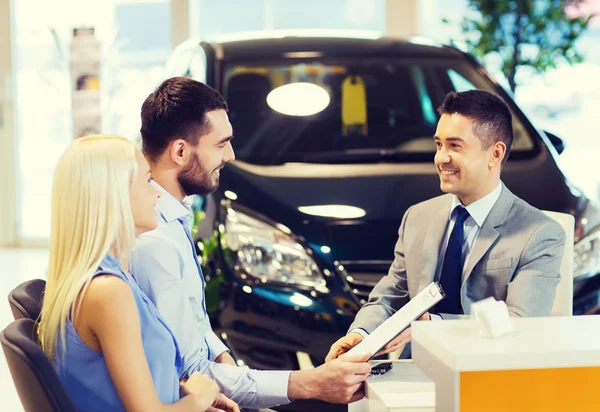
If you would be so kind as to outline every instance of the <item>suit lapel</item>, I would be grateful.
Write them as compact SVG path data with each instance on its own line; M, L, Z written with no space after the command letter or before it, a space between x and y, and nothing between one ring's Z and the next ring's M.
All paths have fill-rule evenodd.
M474 245L471 253L468 259L465 275L464 284L472 272L475 266L494 244L500 235L500 232L496 229L503 224L514 202L515 197L504 185L501 194L496 203L493 207L481 228Z
M478 235L471 253L468 259L464 282L467 280L476 264L479 262L484 255L492 246L499 236L499 232L492 225L488 224L486 218L486 221L482 227Z
M434 279L437 267L440 247L444 237L449 219L449 215L452 197L448 196L448 201L443 207L432 214L432 218L424 234L423 244L420 259L416 260L420 263L420 272L419 291L425 288Z

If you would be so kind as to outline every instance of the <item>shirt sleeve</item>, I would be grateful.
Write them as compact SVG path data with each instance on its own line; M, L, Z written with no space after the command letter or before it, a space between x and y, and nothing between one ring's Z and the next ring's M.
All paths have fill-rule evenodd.
M218 337L212 330L206 335L206 342L208 346L209 350L209 359L214 362L221 354L228 351L227 347Z
M356 328L349 331L348 334L352 333L356 333L360 334L363 338L364 339L369 335L364 329L358 328Z
M178 342L183 364L181 378L189 376L194 371L209 375L219 385L221 392L236 402L242 407L255 409L266 408L291 402L287 397L290 371L259 371L227 364L219 364L212 361L227 349L212 330L206 331L190 326L197 323L190 299L182 281L182 258L175 246L159 238L146 235L138 238L130 259L130 270L151 301L153 301Z
M138 237L135 247L131 254L129 266L132 274L138 282L142 289L158 309L161 316L173 334L178 344L182 361L182 378L188 376L194 370L198 368L198 363L204 358L208 359L209 354L205 352L209 350L205 341L207 334L201 328L193 326L198 324L198 318L202 312L198 310L194 311L193 306L202 303L190 297L182 280L182 258L174 245L159 238L147 235ZM213 333L214 338L218 339Z
M218 384L223 394L237 403L241 408L260 409L291 403L286 393L288 393L289 378L291 371L262 371L249 369L248 367L240 367L228 364L218 364L211 361L204 373L205 373Z

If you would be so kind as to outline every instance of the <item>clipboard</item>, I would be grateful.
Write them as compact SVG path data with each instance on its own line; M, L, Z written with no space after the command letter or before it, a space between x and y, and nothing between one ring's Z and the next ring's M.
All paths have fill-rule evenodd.
M386 345L403 331L410 326L411 322L420 317L432 307L446 296L441 286L438 282L432 282L398 311L386 320L362 341L357 345L349 350L344 356L348 356L367 353L371 353L371 360Z

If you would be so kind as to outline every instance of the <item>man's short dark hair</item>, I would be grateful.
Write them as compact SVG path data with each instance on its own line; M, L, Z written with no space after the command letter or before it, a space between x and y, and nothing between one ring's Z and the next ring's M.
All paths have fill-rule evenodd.
M496 95L486 91L480 90L472 90L463 92L451 92L447 94L443 103L437 110L440 115L447 114L451 115L457 113L473 121L473 132L480 140L484 149L488 149L493 144L499 141L504 142L507 148L503 161L505 163L510 153L513 141L512 115L508 106L501 98Z
M200 137L209 133L212 127L206 114L212 111L221 109L227 111L227 105L223 97L215 90L207 85L192 79L183 77L175 77L166 80L152 93L145 100L141 109L141 131L143 152L152 163L156 163L170 143L176 139L181 138L193 145L197 145Z

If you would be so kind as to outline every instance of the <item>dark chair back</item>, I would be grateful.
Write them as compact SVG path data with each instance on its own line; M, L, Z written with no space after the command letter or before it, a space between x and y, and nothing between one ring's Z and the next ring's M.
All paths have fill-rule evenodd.
M8 298L11 309L15 320L23 318L38 320L41 311L42 303L42 296L45 289L46 281L41 279L35 279L23 283L10 292Z
M19 319L8 325L0 334L0 341L7 360L8 366L25 412L77 412L61 383L53 365L42 350L38 342L36 323L30 319Z

